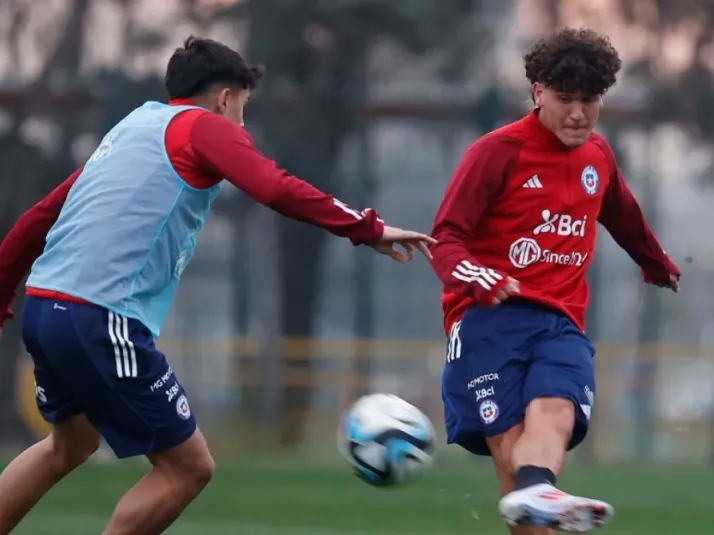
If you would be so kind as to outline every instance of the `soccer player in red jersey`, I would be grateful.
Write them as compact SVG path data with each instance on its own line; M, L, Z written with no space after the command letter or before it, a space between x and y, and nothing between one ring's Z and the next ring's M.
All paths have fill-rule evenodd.
M605 524L614 514L610 504L561 492L555 488L567 451L580 443L586 435L596 392L594 365L595 348L583 332L589 296L586 274L595 250L597 223L601 224L642 269L645 281L677 291L681 272L663 251L621 174L610 144L594 130L606 92L614 83L622 62L607 38L587 30L565 29L537 43L523 59L536 108L523 119L482 136L467 150L454 175L437 214L432 234L439 242L433 248L433 266L443 284L442 302L449 343L442 387L448 440L477 455L493 457L503 496L498 508L514 534L543 533L549 528L572 532L586 532Z
M170 57L165 80L171 103L147 102L115 125L86 164L18 220L0 247L0 329L17 286L31 267L23 316L23 339L35 365L39 410L52 427L51 434L19 455L0 475L0 535L9 533L50 488L94 453L102 435L119 458L146 455L153 467L119 502L104 535L132 535L164 532L212 478L215 464L188 402L187 395L164 355L154 346L183 272L193 255L197 236L224 179L255 200L286 216L319 226L358 245L364 244L403 263L410 260L418 247L430 258L427 245L435 240L423 234L386 226L373 209L358 211L282 170L258 152L243 124L244 108L263 71L248 65L238 53L212 40L190 38Z

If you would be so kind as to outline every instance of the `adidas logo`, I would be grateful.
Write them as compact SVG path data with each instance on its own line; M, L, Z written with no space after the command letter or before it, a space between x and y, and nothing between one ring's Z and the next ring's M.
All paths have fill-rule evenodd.
M523 186L523 188L534 188L536 189L543 188L543 186L537 174L536 174L527 181Z

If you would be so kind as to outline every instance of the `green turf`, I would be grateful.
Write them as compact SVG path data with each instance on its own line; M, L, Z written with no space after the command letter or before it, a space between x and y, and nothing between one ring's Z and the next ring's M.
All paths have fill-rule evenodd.
M211 485L169 532L175 535L357 535L487 535L508 533L496 513L497 494L492 470L486 465L467 461L436 468L425 478L410 486L397 489L373 489L357 480L342 466L309 467L292 464L259 462L222 465ZM704 535L710 533L714 522L714 504L710 491L714 472L698 468L624 467L573 468L562 483L563 489L607 499L616 507L617 514L612 524L600 532L613 535ZM116 500L146 469L141 464L88 465L80 469L53 491L15 532L20 535L95 535L101 533Z

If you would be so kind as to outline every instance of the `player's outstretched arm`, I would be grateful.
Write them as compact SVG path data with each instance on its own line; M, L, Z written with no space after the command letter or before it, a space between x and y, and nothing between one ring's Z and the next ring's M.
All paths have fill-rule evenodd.
M57 219L71 187L81 172L80 168L52 191L46 197L24 213L8 233L0 245L0 329L6 319L13 316L10 306L17 288L36 260L41 254L44 249L46 235Z
M432 236L439 242L432 247L433 268L443 283L450 291L473 297L485 305L496 305L519 292L518 283L507 275L483 265L469 252L467 244L474 239L480 222L487 209L497 198L521 147L512 140L487 135L469 148L459 165L447 189L435 220Z
M254 200L290 218L321 227L336 235L349 238L355 245L365 244L400 262L410 261L416 248L429 255L427 245L436 241L424 234L386 226L377 212L372 209L358 210L323 192L308 183L289 174L259 152L247 132L242 128L215 114L205 113L194 124L191 137L191 146L196 157L207 171L223 177L243 191ZM404 247L405 254L398 250L397 245Z
M599 139L611 162L611 174L609 183L603 199L601 210L598 220L608 231L616 242L641 268L645 282L678 291L681 271L665 252L646 220L640 205L621 174L612 150L603 139Z

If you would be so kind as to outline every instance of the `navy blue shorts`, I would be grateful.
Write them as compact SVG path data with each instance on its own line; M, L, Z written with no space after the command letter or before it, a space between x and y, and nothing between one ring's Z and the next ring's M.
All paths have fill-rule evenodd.
M196 423L183 388L162 353L156 349L151 332L141 322L118 315L101 307L33 297L27 297L23 313L23 336L26 347L34 362L37 400L41 414L50 424L57 424L74 415L84 413L101 434L119 458L148 454L169 449L187 440L195 431Z
M572 400L576 408L576 421L569 449L578 445L586 437L595 394L594 346L576 325L562 313L536 304L521 300L507 302L493 308L473 307L452 327L449 339L442 388L448 443L454 443L477 455L490 455L485 437L501 434L523 421L526 408L533 399L544 397L552 397Z

